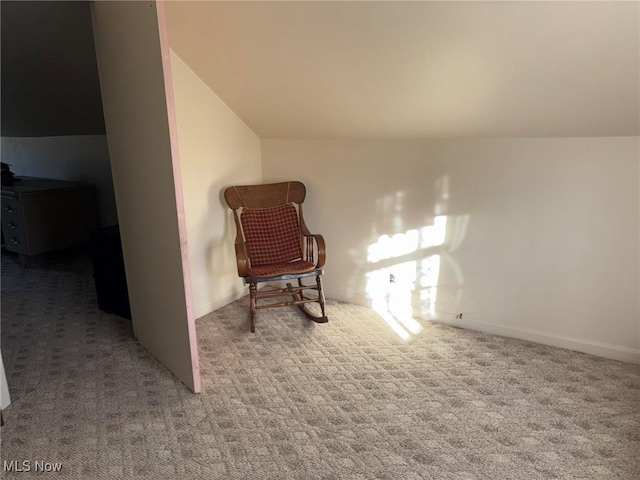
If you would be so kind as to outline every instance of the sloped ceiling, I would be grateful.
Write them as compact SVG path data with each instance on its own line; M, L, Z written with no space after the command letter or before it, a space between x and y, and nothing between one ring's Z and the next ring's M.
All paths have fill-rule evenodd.
M411 138L495 136L618 136L639 134L640 2L213 2L167 2L166 9L170 47L262 138Z

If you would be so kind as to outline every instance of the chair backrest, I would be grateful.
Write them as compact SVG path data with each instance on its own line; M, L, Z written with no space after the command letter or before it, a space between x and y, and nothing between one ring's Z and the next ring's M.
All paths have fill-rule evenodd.
M290 262L302 259L302 240L301 223L299 218L300 206L306 196L306 187L300 182L293 181L264 185L228 187L224 193L225 200L234 213L234 217L238 231L236 242L244 240L252 267ZM293 205L298 203L298 209Z
M306 189L303 183L296 181L292 181L270 184L246 186L235 186L229 187L225 190L224 195L226 201L230 208L236 210L241 207L247 209L259 209L280 206L292 202L300 204L304 201L306 194Z

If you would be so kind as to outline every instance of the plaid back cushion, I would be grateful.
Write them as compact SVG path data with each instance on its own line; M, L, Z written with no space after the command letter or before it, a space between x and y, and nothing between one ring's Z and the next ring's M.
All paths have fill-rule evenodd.
M250 259L252 267L295 261L302 259L301 238L296 208L290 203L278 207L263 209L244 209L240 216Z

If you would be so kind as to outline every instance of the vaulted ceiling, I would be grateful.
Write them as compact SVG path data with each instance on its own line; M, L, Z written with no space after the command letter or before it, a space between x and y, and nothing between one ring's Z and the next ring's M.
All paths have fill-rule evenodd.
M614 136L639 134L640 82L640 3L634 2L243 2L167 2L166 7L170 47L262 138L310 138L349 137L412 138L490 136Z

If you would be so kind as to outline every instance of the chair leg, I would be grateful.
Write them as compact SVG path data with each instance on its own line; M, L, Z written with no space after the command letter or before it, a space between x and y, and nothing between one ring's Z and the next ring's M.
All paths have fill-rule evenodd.
M318 293L319 301L323 318L326 318L325 307L325 297L323 291L322 284L322 280L320 275L318 275L317 277L316 275L316 280L318 289Z
M300 309L308 318L317 323L327 323L328 319L325 312L325 299L324 295L322 291L322 284L319 276L316 276L318 289L318 299L317 301L320 305L322 314L319 316L313 313L307 309L306 305L302 304L298 305ZM299 300L310 300L310 298L305 296L302 289L297 295L293 295L294 299ZM304 286L301 279L298 279L298 283L300 287ZM291 290L291 287L289 283L288 285ZM310 286L305 288L311 288Z
M299 294L299 299L302 300L306 299L306 297L304 295L304 290L301 290ZM303 287L304 286L301 278L298 278L297 281L298 281L298 285L299 287Z
M250 330L253 334L255 331L255 317L257 301L257 287L255 283L251 283L249 287L250 305Z

